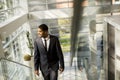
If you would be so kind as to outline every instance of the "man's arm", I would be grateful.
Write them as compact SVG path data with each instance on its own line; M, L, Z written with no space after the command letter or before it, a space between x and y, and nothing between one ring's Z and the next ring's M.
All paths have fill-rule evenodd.
M60 72L63 72L64 70L64 59L62 51L59 40L58 41L58 37L56 43L57 54L59 58L60 64L60 69L59 67Z
M36 41L34 43L34 62L35 74L39 76L39 68L40 64L39 53Z

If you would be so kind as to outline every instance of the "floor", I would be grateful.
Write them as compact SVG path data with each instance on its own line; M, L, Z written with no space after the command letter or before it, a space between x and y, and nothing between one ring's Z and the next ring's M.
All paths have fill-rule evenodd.
M105 78L104 74L104 70L99 70L99 73L98 72L96 67L92 66L89 70L90 71L86 72L86 69L83 67L82 71L79 70L77 66L77 57L74 57L73 59L73 63L71 67L70 64L70 53L66 53L64 56L65 64L65 69L63 73L61 75L59 72L58 79L58 80L105 80L104 78ZM39 78L38 76L38 80L44 80L41 75ZM97 77L98 74L100 74L100 75L99 79Z

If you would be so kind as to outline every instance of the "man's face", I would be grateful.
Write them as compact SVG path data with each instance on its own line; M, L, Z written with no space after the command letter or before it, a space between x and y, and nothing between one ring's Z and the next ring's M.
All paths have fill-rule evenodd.
M47 35L47 31L43 31L42 29L38 28L38 36L41 37L46 37Z

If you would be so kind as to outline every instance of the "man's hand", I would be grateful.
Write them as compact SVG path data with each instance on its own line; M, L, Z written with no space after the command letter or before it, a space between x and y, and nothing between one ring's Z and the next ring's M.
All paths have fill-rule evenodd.
M35 70L35 73L38 77L39 75L39 70Z
M61 74L64 70L61 66L59 69L60 73Z

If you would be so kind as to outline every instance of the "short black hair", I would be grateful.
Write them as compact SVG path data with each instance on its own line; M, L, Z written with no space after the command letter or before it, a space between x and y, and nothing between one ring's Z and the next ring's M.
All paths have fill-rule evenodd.
M44 31L48 31L48 26L45 24L41 24L41 26L40 24L38 28L42 29Z

